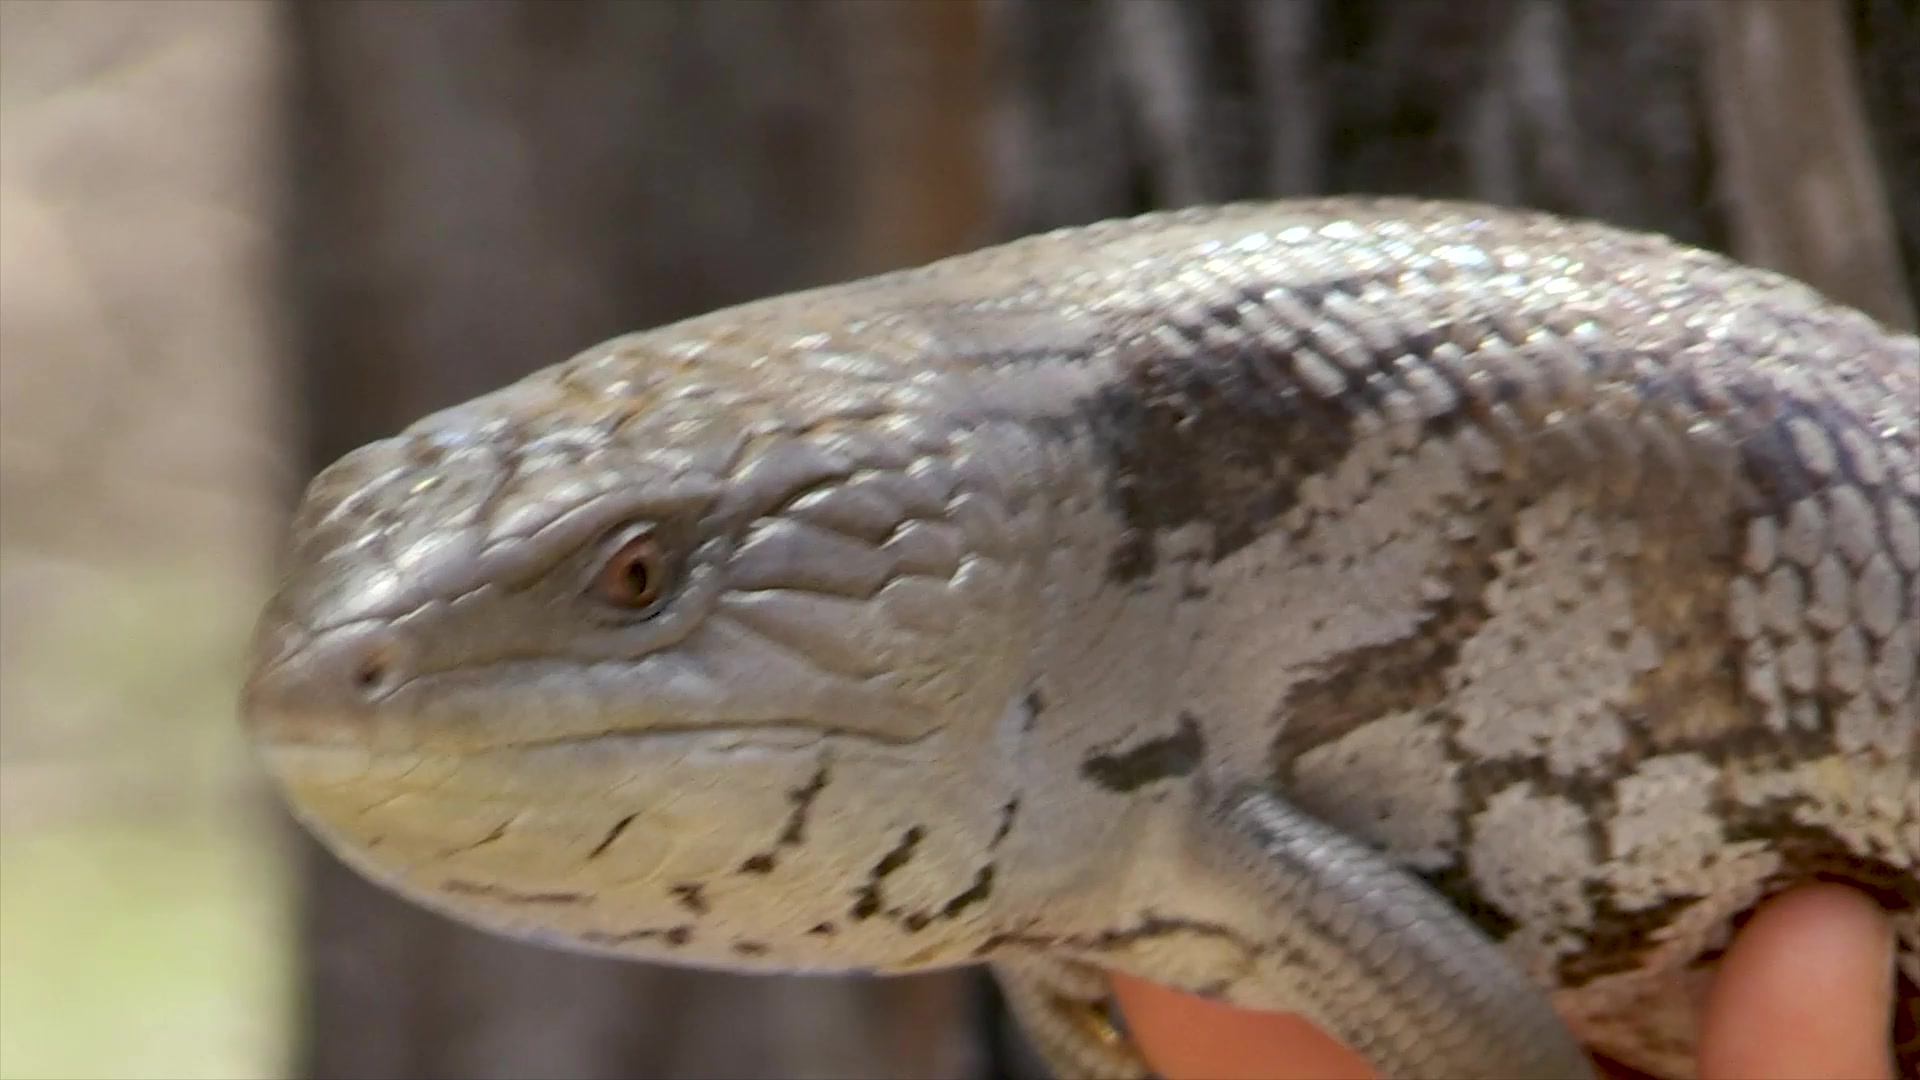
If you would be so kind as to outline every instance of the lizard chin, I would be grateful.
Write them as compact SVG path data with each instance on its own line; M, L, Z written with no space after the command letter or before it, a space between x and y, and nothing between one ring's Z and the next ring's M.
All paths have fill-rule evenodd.
M259 749L299 820L347 865L394 893L491 932L580 951L717 968L776 971L900 970L904 919L926 924L909 942L926 963L950 961L977 943L987 890L977 882L993 860L985 844L1012 811L1003 792L987 797L969 776L939 767L949 732L891 741L796 720L543 739L457 753L337 742L264 741ZM902 818L894 809L929 793L962 812L926 825ZM954 856L928 845L909 860L923 834L955 837ZM886 883L861 882L879 866L902 866ZM977 803L977 823L960 820Z

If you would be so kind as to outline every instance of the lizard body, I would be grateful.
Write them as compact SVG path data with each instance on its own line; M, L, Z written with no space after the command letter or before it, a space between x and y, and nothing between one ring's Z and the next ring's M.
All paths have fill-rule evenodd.
M895 972L988 961L1053 1060L1068 1072L1139 1071L1125 1042L1099 1038L1095 968L1119 969L1251 1007L1299 1009L1397 1075L1564 1073L1575 1037L1645 1069L1690 1071L1696 992L1738 917L1771 891L1819 876L1861 884L1896 914L1909 984L1920 965L1920 345L1791 281L1659 238L1527 212L1391 199L1328 199L1178 211L1048 234L865 281L779 297L617 339L353 453L316 478L296 519L289 575L263 619L245 710L295 808L345 859L404 894L474 923L568 947L746 970Z

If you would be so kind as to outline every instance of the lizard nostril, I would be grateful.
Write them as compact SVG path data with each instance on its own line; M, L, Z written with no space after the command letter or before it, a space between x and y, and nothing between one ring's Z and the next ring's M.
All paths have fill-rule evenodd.
M392 662L383 650L364 656L354 670L353 679L356 688L363 694L370 697L378 696L391 686Z
M329 741L357 730L371 716L366 710L400 687L410 675L405 641L387 625L363 624L321 632L284 647L276 647L277 637L269 640L247 685L243 708L260 731L279 741Z
M389 631L380 628L343 643L352 657L347 673L353 689L362 698L369 701L380 698L395 689L405 678L403 660L398 639Z

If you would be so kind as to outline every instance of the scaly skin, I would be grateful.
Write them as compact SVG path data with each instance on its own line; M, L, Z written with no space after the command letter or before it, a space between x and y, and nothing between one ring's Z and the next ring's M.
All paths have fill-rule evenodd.
M293 805L343 858L409 897L479 925L568 947L736 969L893 972L993 961L1048 1028L1047 1000L1091 1000L1083 965L1120 969L1250 1006L1299 1007L1398 1075L1566 1067L1553 1021L1536 986L1579 1038L1642 1068L1689 1073L1695 992L1738 915L1785 885L1823 875L1861 884L1897 913L1909 981L1920 944L1920 345L1793 282L1663 240L1529 213L1397 200L1318 200L1185 211L1055 233L876 279L756 303L613 341L353 453L317 477L298 516L287 580L264 618L245 711ZM606 560L640 536L655 601L609 596ZM1067 1034L1043 1038L1068 1068L1137 1069L1126 1046L1093 1052ZM1366 934L1395 888L1428 914ZM1495 1046L1418 1049L1455 1028Z

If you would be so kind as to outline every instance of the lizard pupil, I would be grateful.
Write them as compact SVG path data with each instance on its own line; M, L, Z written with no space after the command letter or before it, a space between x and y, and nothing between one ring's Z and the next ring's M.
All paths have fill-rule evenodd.
M644 608L653 604L661 595L664 577L661 567L661 551L651 535L641 534L623 542L607 560L599 579L599 591L604 599L619 606L632 609Z

